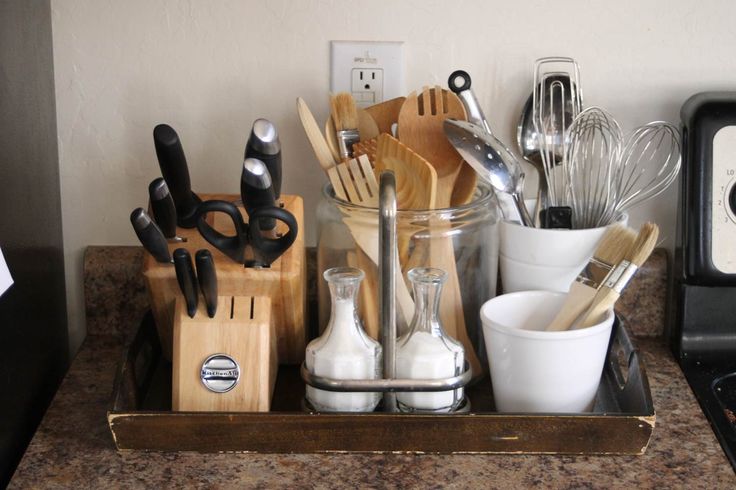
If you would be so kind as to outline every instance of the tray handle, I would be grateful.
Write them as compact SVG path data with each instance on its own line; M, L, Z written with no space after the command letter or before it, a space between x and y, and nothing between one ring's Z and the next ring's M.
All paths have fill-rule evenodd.
M144 317L142 323L130 345L124 350L114 383L113 398L111 404L111 411L126 411L137 410L149 388L155 373L157 362L161 357L162 353L160 342L150 309Z
M625 328L623 319L617 315L616 320L607 358L607 362L620 392L619 402L623 411L640 413L644 415L654 415L654 410L651 395L644 367L638 350L634 345ZM645 393L642 399L641 393Z

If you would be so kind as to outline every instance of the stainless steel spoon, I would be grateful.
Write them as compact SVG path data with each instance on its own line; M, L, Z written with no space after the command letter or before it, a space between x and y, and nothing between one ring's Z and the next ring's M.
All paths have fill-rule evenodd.
M467 162L471 165L481 179L486 181L498 192L509 194L512 198L524 225L533 227L533 221L524 204L523 189L523 181L524 175L517 159L504 145L501 141L489 134L481 127L470 122L447 119L444 122L444 132L450 142L463 158Z

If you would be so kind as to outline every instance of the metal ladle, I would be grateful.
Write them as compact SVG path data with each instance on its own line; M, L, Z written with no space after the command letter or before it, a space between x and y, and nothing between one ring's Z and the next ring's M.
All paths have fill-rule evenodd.
M533 221L524 203L523 190L523 181L524 175L517 159L504 145L501 141L489 134L481 127L470 122L447 119L444 122L444 132L450 142L463 158L467 162L471 165L481 179L486 181L498 192L509 194L512 198L522 220L523 226L533 226Z

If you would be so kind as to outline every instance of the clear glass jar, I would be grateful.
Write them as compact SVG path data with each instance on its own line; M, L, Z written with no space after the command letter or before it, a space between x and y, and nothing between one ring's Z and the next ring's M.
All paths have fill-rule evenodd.
M338 379L380 379L382 374L382 347L377 341L369 337L363 329L357 312L356 303L360 284L364 276L363 272L354 268L332 268L324 272L324 278L329 288L332 299L331 315L327 327L321 336L308 344L305 357L306 368L313 374ZM317 411L364 412L373 411L381 399L380 393L364 392L332 392L306 386L306 399Z
M413 307L406 272L415 267L430 267L442 269L449 274L440 303L440 316L446 332L464 346L467 358L476 377L488 372L480 316L480 306L496 294L498 263L498 233L499 213L494 194L487 184L479 182L473 200L466 205L436 210L397 210L397 225L400 262L404 281L397 285L397 315L398 335L406 334L413 315ZM361 289L359 305L366 332L375 339L379 339L378 310L378 273L376 260L378 247L378 209L355 205L335 197L330 184L323 187L323 198L317 207L318 237L318 272L334 267L357 267L365 272L365 280ZM330 312L330 296L326 284L319 283L319 326L321 332L328 323ZM412 308L406 306L407 294ZM371 251L368 241L375 244Z
M397 340L396 355L396 377L404 379L441 379L460 375L464 369L464 348L460 343L445 333L439 315L439 308L442 288L447 279L447 273L439 269L418 267L408 271L408 277L412 283L416 309L408 332ZM451 412L458 407L463 398L463 388L453 390L427 393L415 392L396 393L399 410L407 412Z

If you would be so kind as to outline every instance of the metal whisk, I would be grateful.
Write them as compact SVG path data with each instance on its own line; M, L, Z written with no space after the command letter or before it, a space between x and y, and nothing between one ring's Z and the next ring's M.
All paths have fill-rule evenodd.
M572 208L573 228L589 228L598 226L598 222L607 214L615 196L613 185L623 145L622 131L617 121L606 111L598 107L590 107L581 112L572 123L568 131L569 142L564 162L564 173L568 182L567 204Z
M678 128L668 122L656 121L637 128L630 136L624 148L612 182L613 195L605 213L601 216L599 224L609 223L621 213L659 195L673 183L679 171L681 162L680 139Z

